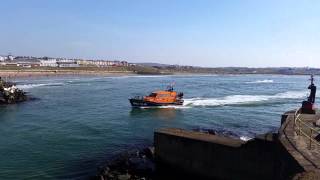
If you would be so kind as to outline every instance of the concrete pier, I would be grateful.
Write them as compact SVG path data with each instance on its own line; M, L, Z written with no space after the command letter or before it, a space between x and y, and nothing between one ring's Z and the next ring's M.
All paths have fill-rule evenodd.
M155 151L156 160L161 163L183 172L204 178L215 179L291 179L299 174L303 177L303 172L313 172L312 177L318 178L320 160L318 155L320 150L316 149L310 150L303 146L306 140L295 135L295 128L292 124L294 120L294 111L286 113L282 117L282 124L278 133L272 134L265 134L257 137L247 142L242 140L196 132L170 128L157 130L154 135ZM318 119L317 115L313 115L310 119Z
M318 146L314 143L311 142L311 147L310 144L310 139L304 136L299 134L298 126L295 126L294 120L295 116L294 111L285 113L282 117L282 125L279 131L279 140L283 146L298 163L302 167L304 172L308 172L312 171L320 174L320 146ZM313 125L315 121L320 119L320 114L302 114L300 119L311 127L318 128ZM310 135L308 130L302 126L302 130Z

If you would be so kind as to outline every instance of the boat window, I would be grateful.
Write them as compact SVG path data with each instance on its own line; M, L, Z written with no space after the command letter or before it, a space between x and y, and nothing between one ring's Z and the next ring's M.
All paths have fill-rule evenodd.
M151 97L156 97L158 95L156 93L152 93L148 96Z
M162 98L171 96L168 94L160 94L159 96Z

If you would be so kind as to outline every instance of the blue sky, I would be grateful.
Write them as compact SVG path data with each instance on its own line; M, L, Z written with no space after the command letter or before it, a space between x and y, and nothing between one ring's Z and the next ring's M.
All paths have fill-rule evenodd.
M127 60L131 62L153 62L184 65L191 65L217 67L226 66L272 67L287 66L299 66L320 67L320 1L316 0L278 0L236 0L232 1L208 0L110 0L2 0L0 6L0 54L6 54L10 52L15 55L25 55L63 57L72 57L96 59L114 59Z

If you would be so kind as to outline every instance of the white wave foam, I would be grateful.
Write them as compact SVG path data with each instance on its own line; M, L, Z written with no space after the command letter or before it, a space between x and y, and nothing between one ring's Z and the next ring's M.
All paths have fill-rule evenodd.
M246 82L247 84L251 84L264 83L272 83L275 81L268 79L264 79L266 80L259 80L250 82Z
M240 140L247 141L251 140L252 138L245 136L240 136Z
M18 88L22 89L26 90L24 89L29 89L37 87L46 86L59 86L64 84L62 83L44 83L42 84L31 84L17 85Z
M306 97L307 93L306 91L287 91L289 92L280 93L273 95L235 95L227 96L220 98L197 98L185 99L184 104L184 106L220 106L229 105L248 104L273 100L282 99L297 99L301 98Z

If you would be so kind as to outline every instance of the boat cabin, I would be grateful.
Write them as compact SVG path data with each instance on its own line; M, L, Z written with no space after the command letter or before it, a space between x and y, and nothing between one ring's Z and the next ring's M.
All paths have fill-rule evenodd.
M145 96L144 99L146 101L158 103L172 103L176 101L177 97L177 92L173 91L155 91L157 92L152 92L149 96Z

